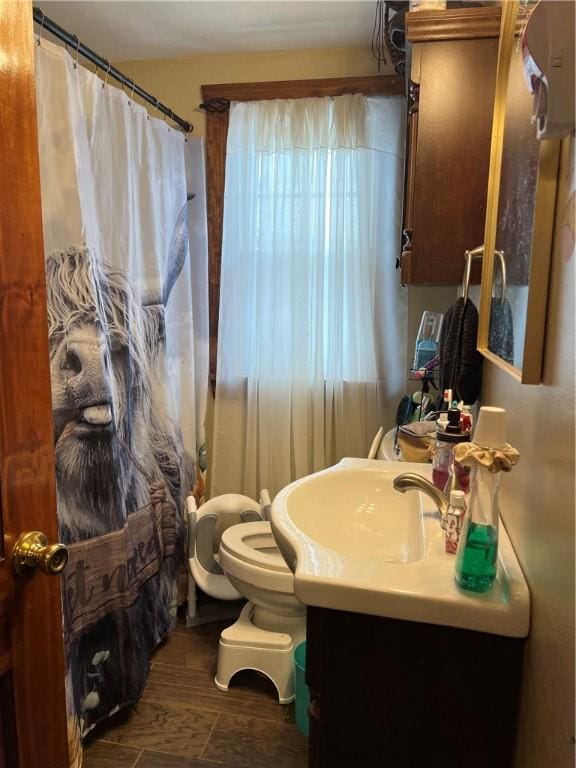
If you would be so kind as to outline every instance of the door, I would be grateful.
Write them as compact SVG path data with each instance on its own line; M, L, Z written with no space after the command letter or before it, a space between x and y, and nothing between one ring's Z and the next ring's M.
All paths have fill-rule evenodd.
M15 576L12 558L12 548L22 531L43 531L51 542L57 541L54 458L53 452L45 284L34 81L34 41L31 3L17 0L0 0L0 520L3 535L0 539L0 768L64 768L68 767L60 578L39 572L28 578Z

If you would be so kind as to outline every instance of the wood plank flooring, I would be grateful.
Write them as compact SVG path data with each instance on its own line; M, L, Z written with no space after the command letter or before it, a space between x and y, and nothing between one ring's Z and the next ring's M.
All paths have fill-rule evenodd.
M307 768L307 741L293 723L293 706L279 706L273 684L255 673L241 672L234 678L229 692L219 692L214 685L219 634L227 623L210 624L187 629L180 621L175 630L153 656L149 680L141 699L131 713L114 726L100 729L85 747L84 768Z

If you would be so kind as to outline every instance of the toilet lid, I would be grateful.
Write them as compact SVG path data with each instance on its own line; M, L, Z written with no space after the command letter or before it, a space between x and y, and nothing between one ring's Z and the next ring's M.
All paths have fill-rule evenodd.
M223 533L220 546L234 556L248 563L257 565L270 570L286 573L291 573L281 554L274 539L269 522L249 522L230 527Z

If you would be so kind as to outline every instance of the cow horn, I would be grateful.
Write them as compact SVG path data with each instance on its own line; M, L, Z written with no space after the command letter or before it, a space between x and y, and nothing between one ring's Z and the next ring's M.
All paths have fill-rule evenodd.
M188 231L188 216L187 203L196 197L193 193L187 196L187 200L180 210L174 229L169 248L164 278L160 294L156 293L146 295L143 300L143 306L160 305L166 307L169 297L175 283L181 272L187 256L189 232Z

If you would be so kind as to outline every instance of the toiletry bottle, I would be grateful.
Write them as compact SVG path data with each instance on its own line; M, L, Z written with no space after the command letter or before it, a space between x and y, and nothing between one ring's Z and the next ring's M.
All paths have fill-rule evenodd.
M472 413L470 405L463 404L461 408L461 421L460 419L461 431L469 433L472 431L473 419Z
M496 577L497 567L499 512L498 493L502 471L509 471L518 458L518 452L505 442L505 409L481 407L473 443L456 449L456 457L471 464L471 488L469 501L456 558L455 575L458 587L475 592L486 592L491 588Z
M433 337L435 328L435 322L433 318L427 318L423 331L423 338L417 342L414 369L418 370L427 363L434 358L437 353L437 344Z
M433 483L438 489L448 493L454 488L460 489L467 493L469 489L469 469L454 462L454 448L458 443L470 441L469 433L460 431L460 410L451 408L446 415L446 419L439 419L437 423L436 438L434 450L432 474Z
M466 510L465 493L460 490L453 490L450 494L450 502L448 510L446 514L445 539L445 550L447 553L456 554Z
M456 580L460 588L476 592L484 592L490 589L495 579L498 547L498 520L499 516L498 495L500 475L474 465L471 474L471 489L468 513L461 536L462 542L457 554L456 569Z

